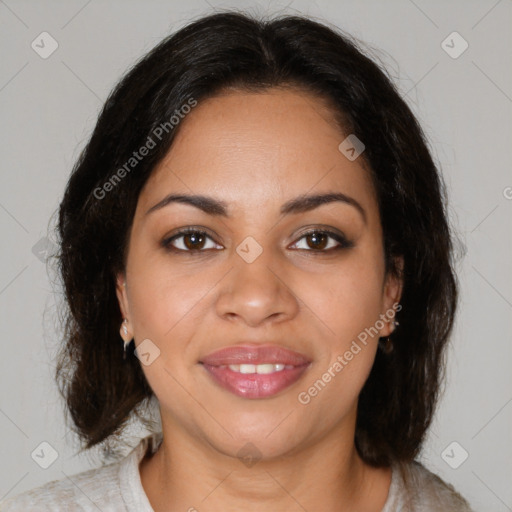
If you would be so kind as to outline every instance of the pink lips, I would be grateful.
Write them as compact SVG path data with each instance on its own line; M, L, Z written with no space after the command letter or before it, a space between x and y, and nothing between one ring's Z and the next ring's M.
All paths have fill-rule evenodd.
M238 345L225 348L208 355L200 361L209 374L217 384L238 396L246 398L265 398L276 394L296 382L310 365L311 361L303 355L276 345ZM251 364L256 365L265 363L276 364L284 364L285 368L280 371L266 374L253 373L245 374L230 369L228 365Z

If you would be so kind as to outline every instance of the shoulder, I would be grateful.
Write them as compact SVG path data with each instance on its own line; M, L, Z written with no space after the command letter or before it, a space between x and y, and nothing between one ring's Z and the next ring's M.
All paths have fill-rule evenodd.
M452 485L446 482L425 467L420 462L414 461L409 463L397 465L397 469L400 474L399 487L401 487L405 508L407 510L412 510L416 512L433 512L450 510L452 512L474 512L470 507L468 503L455 489Z
M102 505L116 502L120 495L118 477L120 461L95 469L88 470L59 480L54 480L31 490L19 494L0 502L0 512L36 512L56 511L77 512L102 510ZM103 510L112 510L107 508Z
M138 512L152 510L141 484L138 465L148 450L154 453L163 439L162 432L157 432L140 440L138 445L133 448L131 452L116 462L104 465L96 469L92 469L58 480L54 480L31 490L19 494L0 502L0 512L88 512L129 510Z

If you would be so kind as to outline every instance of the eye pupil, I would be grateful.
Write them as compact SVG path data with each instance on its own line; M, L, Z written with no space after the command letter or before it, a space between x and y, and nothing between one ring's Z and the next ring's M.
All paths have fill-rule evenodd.
M192 250L200 248L204 245L205 237L201 234L197 232L193 232L195 233L189 233L184 235L183 239L184 239L185 246L189 249ZM191 244L188 240L192 240Z
M308 242L311 240L315 249L323 249L325 248L328 237L327 235L323 233L314 232L307 235Z

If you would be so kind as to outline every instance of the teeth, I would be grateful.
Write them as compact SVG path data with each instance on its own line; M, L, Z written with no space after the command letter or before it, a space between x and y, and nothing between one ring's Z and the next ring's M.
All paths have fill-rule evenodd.
M268 374L281 371L285 369L293 368L292 365L277 364L267 363L265 364L257 364L259 365L250 364L230 365L228 366L230 370L244 374Z

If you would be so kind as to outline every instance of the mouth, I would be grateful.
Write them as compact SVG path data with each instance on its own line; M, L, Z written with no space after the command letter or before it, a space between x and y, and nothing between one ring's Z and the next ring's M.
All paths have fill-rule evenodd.
M219 386L238 396L252 399L265 398L273 396L297 382L312 363L306 356L277 345L237 345L217 351L207 356L200 361L210 378Z

